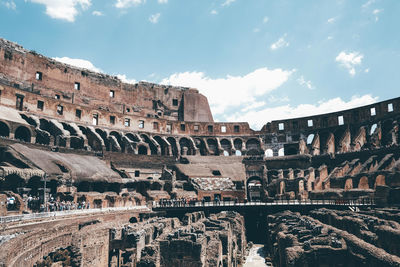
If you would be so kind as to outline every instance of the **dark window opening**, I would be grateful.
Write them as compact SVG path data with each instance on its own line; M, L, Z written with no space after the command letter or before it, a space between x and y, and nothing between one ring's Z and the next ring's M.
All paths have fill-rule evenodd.
M130 119L126 118L125 118L124 122L124 126L127 127L131 126L130 125Z
M36 72L36 76L35 74L36 80L37 80L41 81L42 79L42 72Z
M80 90L80 83L79 82L75 82L74 85L74 89L76 90Z
M181 124L180 127L181 131L185 131L186 129L185 124Z
M139 177L140 175L140 171L139 170L135 170L135 177Z
M240 126L239 125L235 125L234 127L234 131L235 133L239 133L240 131Z
M157 101L156 100L152 100L152 105L154 110L156 110L158 106Z
M55 97L55 99L60 99L60 95L56 94Z
M153 122L153 128L154 130L158 130L159 129L159 125L158 122Z
M16 98L16 109L22 111L23 109L23 102L24 96L22 95L17 95Z
M75 116L76 118L81 119L81 117L82 111L78 109L76 109Z
M213 170L212 173L214 176L221 176L221 174L219 170Z
M115 91L114 90L110 90L110 93L109 94L111 98L114 98L115 96Z
M93 114L93 125L98 125L98 114Z
M57 108L57 113L58 115L62 115L63 113L63 106L62 105L58 105Z
M110 124L113 124L114 126L115 122L115 116L110 116Z
M178 99L173 99L173 106L178 106Z
M37 109L42 110L44 109L44 102L39 100L37 102Z
M213 127L214 126L210 125L208 127L208 132L212 133L213 131Z
M130 108L126 108L126 112L129 113L130 112Z

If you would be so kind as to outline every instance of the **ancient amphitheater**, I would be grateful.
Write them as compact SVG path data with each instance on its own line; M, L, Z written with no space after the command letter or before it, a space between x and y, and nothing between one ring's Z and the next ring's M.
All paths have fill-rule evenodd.
M243 266L250 242L265 245L266 259L275 266L400 266L400 214L398 208L400 201L400 152L399 148L400 98L392 99L359 108L321 115L269 122L259 131L252 130L248 123L214 122L207 98L192 88L174 87L142 82L135 84L122 83L118 78L63 64L0 38L0 216L1 223L0 246L0 266Z

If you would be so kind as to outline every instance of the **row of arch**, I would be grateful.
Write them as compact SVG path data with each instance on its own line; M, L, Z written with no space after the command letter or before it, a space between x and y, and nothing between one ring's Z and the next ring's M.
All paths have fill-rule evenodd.
M252 137L246 140L239 137L234 138L202 137L192 137L188 136L180 137L156 135L150 135L146 133L126 133L118 131L79 125L72 123L66 123L33 116L22 115L24 119L36 129L36 142L40 144L49 145L54 145L79 149L90 149L96 151L100 151L104 150L108 151L132 153L146 155L166 155L170 156L191 155L223 155L227 156L234 155L240 156L245 154L250 155L255 154L259 155L265 153L263 152L260 138Z
M9 138L13 136L15 139L26 142L31 142L32 135L31 131L28 127L24 126L17 126L14 132L11 132L11 128L7 122L1 121L0 122L0 136Z

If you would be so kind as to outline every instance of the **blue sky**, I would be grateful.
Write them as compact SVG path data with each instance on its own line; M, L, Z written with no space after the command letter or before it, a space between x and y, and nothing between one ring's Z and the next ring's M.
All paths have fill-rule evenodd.
M258 129L268 121L328 112L362 105L399 96L400 66L400 0L336 0L301 1L289 0L109 0L0 0L0 37L16 42L27 48L68 63L115 75L132 82L143 80L159 83L195 87L208 97L215 119L219 121L248 121L254 129Z

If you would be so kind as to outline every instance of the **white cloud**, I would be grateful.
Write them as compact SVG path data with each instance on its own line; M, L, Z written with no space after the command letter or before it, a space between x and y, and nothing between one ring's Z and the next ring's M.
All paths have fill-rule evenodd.
M217 10L213 9L214 10L211 10L210 14L215 15L219 14L218 13Z
M237 0L226 0L223 4L222 2L222 6L228 6L235 2Z
M247 112L237 112L229 116L225 116L227 121L248 122L252 128L259 129L268 122L275 120L303 117L339 111L371 104L377 101L379 99L370 95L365 95L363 96L353 96L351 100L347 102L338 97L325 101L321 101L316 104L303 104L296 106L286 105L258 110L250 110Z
M256 109L262 107L266 105L266 102L262 101L260 102L255 102L241 109L241 112L247 112L247 111Z
M161 4L167 4L168 2L168 0L158 0L158 3Z
M15 0L12 0L3 2L2 3L5 7L9 9L16 10L16 5L14 1Z
M253 31L255 33L260 32L260 29L258 28L254 28Z
M55 57L54 60L67 64L80 68L82 68L90 70L96 72L102 72L102 70L94 66L90 61L82 59L75 59L67 57Z
M131 7L132 6L136 6L146 2L146 0L117 0L114 7L122 9Z
M333 38L333 36L329 36L328 35L327 40L332 40Z
M132 79L126 78L128 77L124 74L117 74L117 76L116 74L117 78L119 78L122 82L131 84L135 84L138 82L134 79Z
M383 9L374 9L372 13L374 16L375 14L375 21L377 22L379 19L378 13L379 14L383 12Z
M365 9L369 7L371 5L377 1L375 0L368 0L364 5L363 3L362 8Z
M263 19L263 23L267 23L269 20L269 19L266 15Z
M331 24L332 24L336 21L336 17L331 17L333 18L330 18L326 21Z
M91 0L28 0L34 3L41 4L45 5L46 9L46 14L52 18L57 19L65 20L69 22L74 22L75 18L78 14L79 10L87 10L91 5Z
M151 23L156 24L157 24L159 20L161 15L160 13L158 13L150 15L149 20Z
M361 65L364 55L359 53L360 52L351 52L347 53L344 51L343 51L339 53L335 60L336 60L336 62L340 63L340 65L344 67L348 70L350 75L353 76L356 74L355 66L360 65Z
M100 11L94 11L93 10L92 15L97 16L103 16L104 14Z
M305 87L311 90L315 89L315 87L313 86L311 81L306 81L303 75L301 75L297 80L297 81L300 85Z
M173 74L169 77L162 80L162 84L196 88L207 97L214 115L223 114L228 108L238 108L243 105L249 105L255 102L260 97L276 89L286 82L294 70L289 70L260 68L243 76L232 76L228 75L224 78L219 78L213 79L207 76L202 72L191 72L177 73Z
M276 42L271 44L270 49L272 50L276 50L282 47L287 47L289 46L289 42L285 40L285 39L287 35L288 34L285 34L280 38Z

